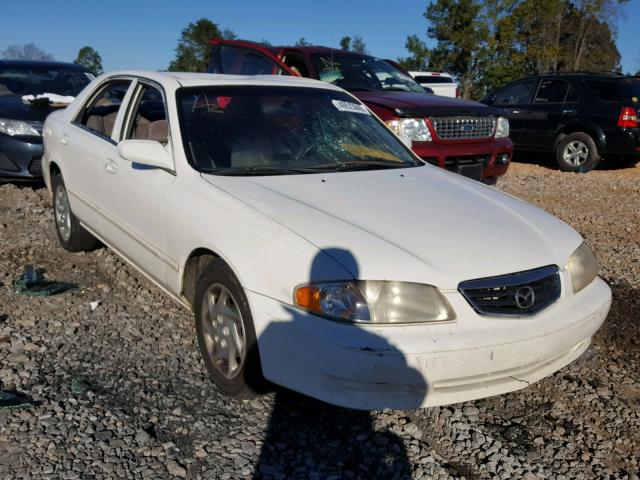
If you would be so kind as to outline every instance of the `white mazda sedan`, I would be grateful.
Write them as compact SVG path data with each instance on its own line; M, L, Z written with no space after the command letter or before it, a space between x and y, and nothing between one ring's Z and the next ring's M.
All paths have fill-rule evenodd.
M212 379L223 392L242 398L260 390L267 380L333 404L359 409L412 408L454 403L514 391L555 372L582 354L607 315L611 300L610 288L597 276L597 261L578 233L556 218L524 202L478 183L424 163L355 97L327 83L284 76L229 76L131 71L100 76L87 87L67 109L48 116L44 130L44 175L53 199L56 229L61 245L69 251L89 250L102 241L194 314L197 336L204 362Z

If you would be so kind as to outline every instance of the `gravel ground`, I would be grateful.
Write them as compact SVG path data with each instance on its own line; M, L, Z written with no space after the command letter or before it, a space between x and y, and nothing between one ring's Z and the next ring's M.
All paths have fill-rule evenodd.
M0 478L208 478L215 479L272 478L332 479L417 478L528 478L638 478L640 451L640 338L637 326L640 315L640 168L592 172L585 175L569 174L538 166L515 163L498 187L532 202L563 219L583 234L601 260L601 274L614 289L614 302L608 319L589 350L579 360L546 379L515 393L453 406L421 410L365 413L333 407L292 393L277 391L251 401L233 401L219 394L207 378L197 348L192 317L105 248L86 254L69 254L58 246L45 189L0 185L0 389L20 391L38 403L30 408L0 411ZM80 288L45 299L16 296L11 285L27 263L43 267L50 278L76 283Z

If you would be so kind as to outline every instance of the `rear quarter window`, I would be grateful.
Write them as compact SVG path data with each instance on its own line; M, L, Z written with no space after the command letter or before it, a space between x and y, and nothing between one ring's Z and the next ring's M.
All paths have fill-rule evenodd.
M599 99L605 102L620 102L623 100L621 91L618 82L609 80L586 80L586 83Z

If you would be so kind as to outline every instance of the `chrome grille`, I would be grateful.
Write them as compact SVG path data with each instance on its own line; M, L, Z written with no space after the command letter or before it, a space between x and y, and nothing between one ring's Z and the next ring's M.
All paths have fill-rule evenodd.
M487 138L493 136L496 126L496 117L472 116L450 116L448 117L430 117L431 121L438 137L442 139L461 140L466 139Z
M553 303L560 297L561 287L558 266L548 266L537 269L505 275L465 281L459 284L458 289L476 312L486 315L513 316L527 316L532 315L544 309Z

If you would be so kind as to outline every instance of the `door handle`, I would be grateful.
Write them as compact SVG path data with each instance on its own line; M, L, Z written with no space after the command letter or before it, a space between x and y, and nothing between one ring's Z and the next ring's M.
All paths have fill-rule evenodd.
M108 158L104 166L105 169L108 173L113 174L117 173L118 169L118 165L112 160Z
M577 113L578 112L574 109L568 109L566 110L562 110L562 114L565 115L572 115Z
M60 140L61 144L66 145L70 144L69 143L69 137L65 134L63 134Z

